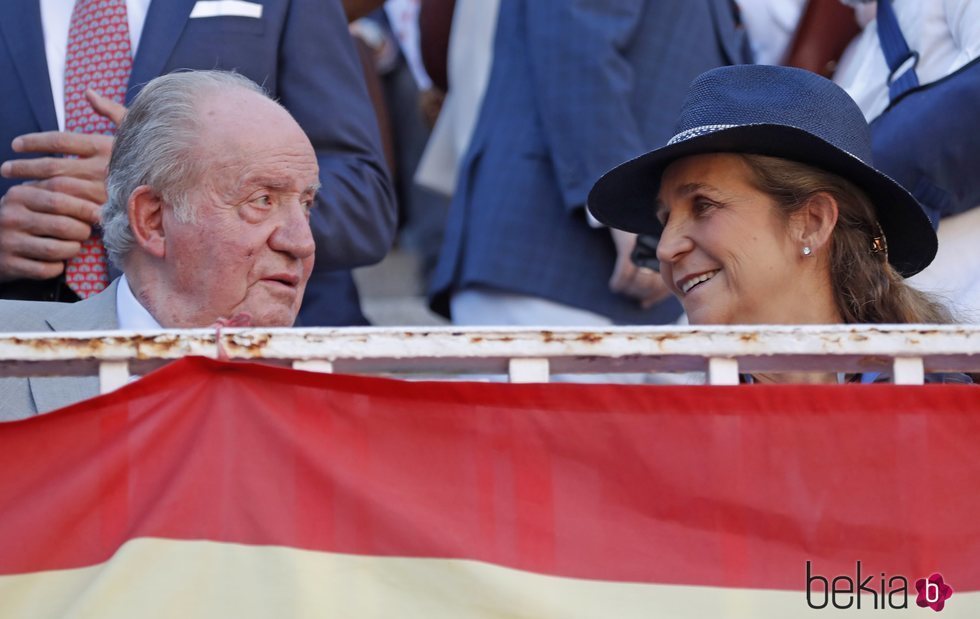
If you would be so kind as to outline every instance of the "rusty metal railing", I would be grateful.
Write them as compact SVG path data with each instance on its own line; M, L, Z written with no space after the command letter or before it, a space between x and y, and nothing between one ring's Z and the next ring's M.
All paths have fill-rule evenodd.
M230 329L219 332L204 329L145 332L116 332L0 334L0 376L100 375L103 393L126 383L132 374L142 374L170 361L189 355L276 363L310 371L458 378L467 375L499 374L514 382L546 382L555 374L624 374L676 372L704 372L709 385L737 384L742 372L889 372L897 384L922 384L924 372L980 372L980 327L969 325L881 325L871 326L652 327L593 330L570 329L452 328Z

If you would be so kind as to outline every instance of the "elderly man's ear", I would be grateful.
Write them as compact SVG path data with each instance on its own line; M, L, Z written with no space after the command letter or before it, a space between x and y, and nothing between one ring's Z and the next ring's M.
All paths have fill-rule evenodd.
M164 201L150 186L143 185L134 190L129 197L128 206L129 219L132 231L138 245L147 253L161 259L165 256L165 233L163 213Z
M826 247L830 240L838 218L839 209L837 201L832 195L826 192L818 192L809 198L806 204L792 216L794 220L793 227L797 235L801 247L809 247L813 253Z

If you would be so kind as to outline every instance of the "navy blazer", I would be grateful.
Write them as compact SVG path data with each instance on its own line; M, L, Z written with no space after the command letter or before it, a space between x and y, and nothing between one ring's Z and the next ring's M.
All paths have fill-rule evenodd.
M635 324L663 323L677 317L680 308L673 299L647 311L630 298L608 291L616 257L609 230L590 228L583 209L589 189L602 174L618 164L661 145L671 137L686 89L693 78L711 67L749 61L744 32L737 28L731 0L501 0L491 73L476 128L460 169L459 182L449 213L443 248L430 291L433 309L448 315L448 299L453 291L476 285L541 297L608 316L618 323Z
M347 22L339 0L259 0L263 7L261 19L233 16L189 19L195 0L152 0L134 60L127 103L154 77L179 69L233 69L259 83L288 109L309 137L317 153L322 186L312 218L317 258L299 321L307 325L363 323L349 268L379 261L389 249L395 233L396 209L392 187L381 153L379 133L360 64L347 29ZM0 162L19 156L9 146L15 135L58 129L51 95L38 0L5 0L0 15L0 76L6 93L0 99ZM0 286L0 297L53 299L64 283L52 282L14 282ZM0 195L14 183L0 178Z

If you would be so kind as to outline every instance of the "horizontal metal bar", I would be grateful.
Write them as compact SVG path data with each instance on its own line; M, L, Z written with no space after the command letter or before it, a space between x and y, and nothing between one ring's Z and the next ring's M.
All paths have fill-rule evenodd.
M893 371L895 358L921 358L924 371L980 371L980 327L971 325L887 325L883 326L750 326L612 328L600 330L566 329L462 329L453 327L418 329L368 328L322 329L231 329L220 332L221 347L232 360L249 360L303 367L312 360L337 372L384 373L508 373L512 359L547 359L551 374L708 371L709 358L733 359L740 372L779 371ZM217 351L215 331L199 329L146 332L57 333L0 335L0 376L96 374L101 361L129 361L131 371L140 375L168 361L190 355L214 357Z

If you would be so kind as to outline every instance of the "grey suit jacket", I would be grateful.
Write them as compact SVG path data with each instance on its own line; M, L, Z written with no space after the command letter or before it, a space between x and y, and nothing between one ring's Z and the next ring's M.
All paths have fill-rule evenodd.
M15 301L0 300L0 327L6 332L45 332L96 331L117 329L116 298L119 279L116 279L102 292L78 303L70 304L47 302ZM95 396L99 394L99 382L96 376L78 377L40 377L22 378L0 377L0 421L15 420L46 412Z

